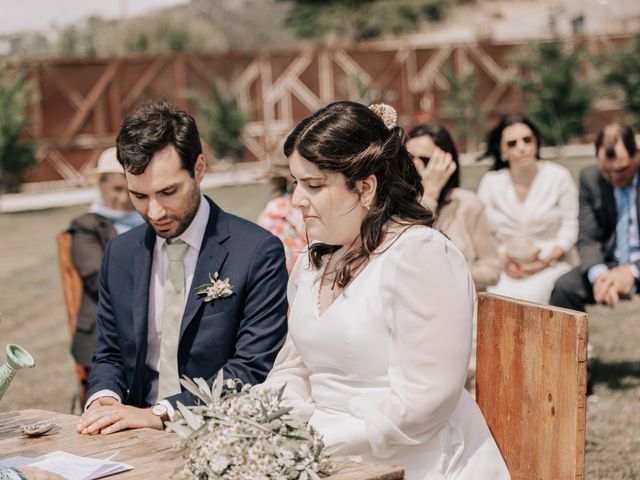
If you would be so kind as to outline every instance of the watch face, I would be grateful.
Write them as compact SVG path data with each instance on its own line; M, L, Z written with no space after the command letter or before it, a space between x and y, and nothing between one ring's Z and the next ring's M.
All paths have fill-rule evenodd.
M157 416L163 416L168 413L167 412L167 408L165 405L160 404L156 405L152 408L152 413Z

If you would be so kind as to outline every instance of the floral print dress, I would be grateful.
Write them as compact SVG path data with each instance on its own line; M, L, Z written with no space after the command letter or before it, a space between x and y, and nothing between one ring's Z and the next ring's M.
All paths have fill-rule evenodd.
M258 224L281 239L285 250L287 271L291 272L299 254L307 246L307 241L302 217L300 211L292 206L291 199L291 194L280 196L268 202L263 211L259 214L257 222Z

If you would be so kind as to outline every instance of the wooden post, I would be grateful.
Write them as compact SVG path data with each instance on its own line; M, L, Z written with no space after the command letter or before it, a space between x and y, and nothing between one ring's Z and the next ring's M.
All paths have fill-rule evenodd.
M585 436L586 411L587 317L585 313L524 302L481 292L479 296L478 314L476 392L477 400L514 480L527 479L582 480L584 476Z

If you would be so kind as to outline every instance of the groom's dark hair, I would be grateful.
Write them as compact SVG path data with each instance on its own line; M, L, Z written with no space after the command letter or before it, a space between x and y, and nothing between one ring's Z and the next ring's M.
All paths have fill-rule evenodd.
M196 160L202 153L202 147L196 123L192 116L163 99L144 105L127 116L122 124L116 140L118 161L129 174L138 175L143 173L154 155L169 145L175 148L181 160L182 167L193 177Z

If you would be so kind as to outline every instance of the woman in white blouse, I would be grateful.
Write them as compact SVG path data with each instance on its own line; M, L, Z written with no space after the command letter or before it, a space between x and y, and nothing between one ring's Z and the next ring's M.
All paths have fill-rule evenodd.
M508 471L476 403L463 388L469 359L475 290L462 253L444 236L431 228L432 214L419 203L422 187L419 175L403 143L402 129L391 125L390 107L378 107L378 114L357 103L337 101L303 120L287 138L284 148L295 183L292 204L301 209L309 237L315 239L307 254L300 255L289 280L289 335L264 385L276 387L286 384L284 401L294 408L292 414L318 428L327 445L337 447L337 455L404 467L407 480L446 479L509 479Z
M578 196L574 181L568 169L552 162L539 159L540 135L534 124L527 117L517 114L504 116L499 123L489 134L486 155L495 157L492 171L486 173L480 182L478 194L484 204L487 217L496 233L502 258L504 272L495 286L487 288L491 292L544 304L548 303L551 291L557 278L571 269L567 256L575 244L577 237Z

